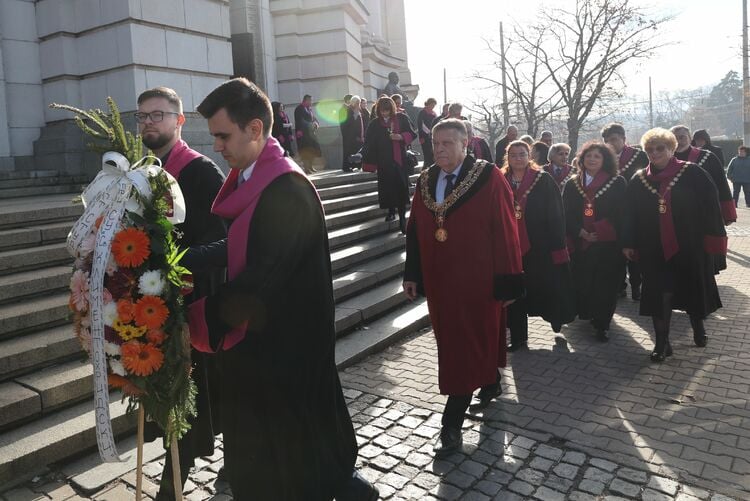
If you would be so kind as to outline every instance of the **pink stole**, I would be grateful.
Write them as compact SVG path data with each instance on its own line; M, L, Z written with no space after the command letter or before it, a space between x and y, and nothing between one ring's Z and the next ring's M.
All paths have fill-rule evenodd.
M265 188L279 176L290 173L294 173L307 180L300 168L292 161L284 155L284 151L276 139L271 137L267 141L257 160L250 179L237 187L238 178L241 172L239 169L233 169L225 181L213 204L212 213L233 221L228 232L228 277L230 281L234 279L246 268L247 246L253 213ZM209 342L207 326L205 320L205 298L190 304L188 315L191 333L191 342L196 349L203 352L213 352ZM219 350L228 350L244 339L247 328L247 321L228 332L220 345Z
M596 193L611 177L608 173L603 170L599 171L589 185L585 186L586 172L582 169L580 175L580 182L586 197L584 197L583 226L587 232L596 232L597 228L596 223L596 218L595 197ZM585 251L592 243L582 239L581 246ZM587 216L587 203L591 205L589 214Z
M690 146L688 149L688 154L687 161L693 163L697 163L700 157L703 152L703 150Z
M177 180L183 168L193 160L202 156L200 153L190 148L184 140L180 139L171 150L166 163L163 167L165 170Z

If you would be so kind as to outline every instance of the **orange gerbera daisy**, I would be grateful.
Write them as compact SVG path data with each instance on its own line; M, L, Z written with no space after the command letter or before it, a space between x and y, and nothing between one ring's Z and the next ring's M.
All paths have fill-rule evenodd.
M133 227L129 227L117 233L114 238L112 244L112 249L117 265L125 267L136 267L141 265L150 256L150 242L148 237L143 231Z
M150 330L146 336L149 342L150 343L156 346L158 346L162 344L166 338L166 334L161 330Z
M128 323L133 320L134 310L134 304L130 300L126 299L120 299L117 303L117 311L118 317L121 323Z
M146 295L136 302L134 309L134 317L137 325L146 327L151 330L160 329L169 316L169 312L163 300L156 296Z
M109 373L108 376L108 382L110 387L115 388L122 389L125 394L129 396L140 396L144 394L144 391L138 387L133 383L126 378L113 373Z
M122 353L121 360L125 368L129 372L138 376L148 376L159 369L163 365L164 356L161 350L152 344L144 344L137 341L130 341L121 346Z

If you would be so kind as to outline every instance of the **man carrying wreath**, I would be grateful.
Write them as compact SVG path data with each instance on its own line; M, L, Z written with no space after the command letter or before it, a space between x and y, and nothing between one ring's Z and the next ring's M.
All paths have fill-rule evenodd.
M407 232L407 253L403 285L406 295L413 300L419 294L425 294L438 348L439 390L448 397L442 420L442 429L434 448L437 457L458 451L462 444L461 427L474 390L480 387L478 407L486 406L500 391L498 369L506 363L505 307L523 295L522 261L513 206L513 197L509 184L494 165L467 155L468 136L464 123L457 119L444 119L432 128L432 136L435 165L421 173L413 201Z
M183 257L183 264L193 272L212 266L228 266L228 280L216 293L191 304L188 312L192 345L201 351L218 352L221 369L221 428L224 435L225 464L234 499L241 501L258 500L307 500L368 501L377 499L378 491L354 470L357 453L357 443L335 365L334 306L329 248L323 209L312 184L271 135L272 111L270 100L259 88L243 77L227 81L212 91L196 109L205 117L214 140L214 149L225 157L231 170L215 201L211 212L231 221L227 239L206 246L194 247Z

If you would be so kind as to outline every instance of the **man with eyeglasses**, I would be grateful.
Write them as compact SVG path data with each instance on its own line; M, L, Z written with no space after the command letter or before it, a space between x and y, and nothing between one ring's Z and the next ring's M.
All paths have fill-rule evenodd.
M177 180L185 199L186 207L185 222L177 226L181 236L178 243L182 248L212 242L226 237L226 228L221 218L211 213L212 204L224 180L224 175L213 161L189 147L181 137L181 130L185 120L181 99L174 90L166 87L156 87L140 94L137 100L138 110L135 115L142 141L161 161L163 167ZM218 389L217 365L211 356L192 350L192 375L198 389L197 402L197 417L191 420L191 429L179 442L179 452L181 479L183 486L196 457L213 455L214 449L214 436L221 431L217 429ZM193 274L194 289L192 293L185 297L186 304L212 293L225 279L225 270L220 270ZM172 478L171 454L167 453L157 501L175 499ZM147 440L153 440L161 433L154 425L147 427Z

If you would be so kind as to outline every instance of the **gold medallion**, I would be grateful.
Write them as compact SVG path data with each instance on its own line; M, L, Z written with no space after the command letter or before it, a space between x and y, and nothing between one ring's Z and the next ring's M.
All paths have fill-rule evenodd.
M523 216L522 209L519 203L515 202L514 203L514 208L515 218L520 220Z
M438 228L435 233L435 239L439 242L444 242L446 241L448 237L448 233L446 229L442 228Z
M588 217L592 217L594 214L593 206L591 203L587 203L585 208L584 211L584 216Z
M662 198L661 197L658 201L658 210L660 214L664 214L667 212L666 201Z

